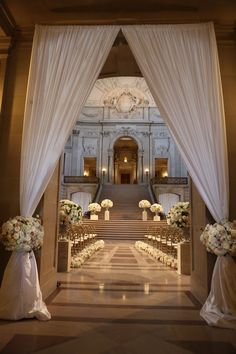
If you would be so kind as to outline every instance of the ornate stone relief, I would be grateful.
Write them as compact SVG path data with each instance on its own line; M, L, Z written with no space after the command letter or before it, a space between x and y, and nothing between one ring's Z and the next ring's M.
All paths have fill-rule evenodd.
M156 139L154 140L153 149L153 154L156 156L167 156L169 154L170 144L170 140L168 139L162 139L160 140Z
M84 139L84 137L82 143L83 151L83 155L86 156L95 156L97 153L97 139L92 138L88 138Z
M75 135L79 135L80 133L80 129L79 128L75 128L74 130L73 128L72 134Z
M123 112L117 111L117 109L116 108L108 107L109 111L109 119L113 119L111 120L118 119L139 119L144 119L143 107L137 107L133 110L128 112Z
M99 107L104 106L104 101L110 96L118 95L114 93L118 90L120 94L130 92L132 96L136 96L138 98L143 98L148 101L149 107L155 107L156 105L149 89L144 78L138 77L113 77L107 78L97 80L92 90L86 103L86 107ZM119 103L123 107L127 107L127 97L122 97ZM128 99L128 107L129 105L129 97Z
M66 148L71 148L72 146L72 136L71 134L66 143L66 147L65 145Z
M90 120L98 119L102 119L103 117L103 108L101 107L84 107L81 113L80 118L85 119L92 119Z
M106 106L110 108L116 109L117 112L122 113L128 113L134 111L139 107L148 107L149 103L147 99L143 94L143 93L134 88L117 88L111 92L105 97L104 102L104 106Z
M118 135L129 136L137 135L137 131L134 129L130 127L123 127L119 128L115 133Z
M98 137L99 135L99 133L97 132L87 131L86 133L86 137Z
M159 131L154 135L158 138L169 138L170 136L167 130L163 131Z

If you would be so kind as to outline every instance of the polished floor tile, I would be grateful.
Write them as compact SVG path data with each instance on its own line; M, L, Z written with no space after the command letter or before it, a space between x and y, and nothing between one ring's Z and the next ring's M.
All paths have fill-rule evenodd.
M79 269L74 269L67 273L58 273L58 280L60 286L47 300L47 306L52 315L52 320L47 322L40 322L36 320L10 321L0 321L0 353L11 354L28 354L32 353L45 354L135 354L232 354L236 354L236 340L235 331L210 327L199 317L200 304L190 291L190 278L186 276L179 276L175 271L152 259L143 253L136 250L131 242L122 242L108 241L103 249L98 252Z

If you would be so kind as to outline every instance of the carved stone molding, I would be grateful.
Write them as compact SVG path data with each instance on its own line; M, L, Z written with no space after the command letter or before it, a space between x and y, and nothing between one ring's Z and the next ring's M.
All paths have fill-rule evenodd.
M107 107L115 109L120 113L129 113L136 110L139 107L147 107L149 104L149 102L142 92L140 92L136 89L132 88L116 88L118 89L114 90L105 97L104 101L104 105Z

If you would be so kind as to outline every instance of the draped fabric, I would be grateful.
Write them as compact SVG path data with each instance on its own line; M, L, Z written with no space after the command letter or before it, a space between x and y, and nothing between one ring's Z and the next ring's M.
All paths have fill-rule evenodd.
M36 26L33 44L25 111L21 157L20 196L20 203L21 215L27 217L32 215L42 196L54 170L68 137L83 106L108 55L119 29L115 27L75 27L71 26L62 27ZM37 268L33 252L29 253L25 252L13 253L5 270L0 295L0 318L9 319L17 319L35 317L41 320L47 320L51 317L42 299L42 295L39 284Z
M228 167L225 122L220 74L217 50L213 24L207 24L144 26L123 26L122 30L134 55L157 105L185 162L187 168L199 192L212 215L217 222L228 218Z
M79 115L107 57L118 32L120 28L111 26L36 26L33 44L25 111L21 158L20 197L21 216L31 216L39 202L52 175L59 157Z
M216 262L213 273L211 285L211 290L206 302L205 303L200 312L200 314L206 321L210 325L226 328L236 329L236 296L235 298L236 290L236 261L231 256L227 255L225 256L218 256Z
M45 321L51 318L46 306L42 299L42 295L39 284L36 260L33 252L12 252L9 262L5 271L0 291L0 319L16 320L24 318L31 318L35 317L40 320Z
M182 156L189 172L205 203L216 221L228 219L228 172L225 127L220 75L215 37L212 23L195 25L131 26L121 27L124 33L163 117ZM120 28L115 26L80 27L76 26L36 26L31 61L25 112L21 155L20 206L22 216L31 216L45 190L68 137L106 59ZM28 267L26 258L18 268L10 262L6 270L8 275L18 269L21 282L18 287L28 290L28 273L21 273L22 265ZM26 307L26 302L21 304L26 310L17 309L17 296L11 304L14 318L28 317L28 314L36 313L33 306ZM17 287L14 278L9 275L10 279L1 290L7 303L7 293ZM38 291L30 299L31 304L41 304L40 312L43 315L45 309ZM40 290L38 284L37 267L30 280L32 288ZM21 314L15 317L15 309ZM3 318L12 318L9 314ZM17 272L13 275L18 279ZM25 297L25 302L30 298Z

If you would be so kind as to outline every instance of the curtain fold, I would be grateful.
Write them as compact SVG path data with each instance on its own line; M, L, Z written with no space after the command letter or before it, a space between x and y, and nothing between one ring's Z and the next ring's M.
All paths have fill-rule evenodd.
M217 222L228 218L228 201L229 197L228 186L228 166L225 122L222 91L217 49L213 24L207 24L143 26L123 26L122 30L134 55L157 105L185 162L188 170L200 194L212 215Z
M23 132L21 158L20 195L20 207L22 216L31 216L40 200L51 177L68 137L72 130L79 115L108 55L114 41L119 31L119 27L113 26L36 26L33 44L26 102Z

